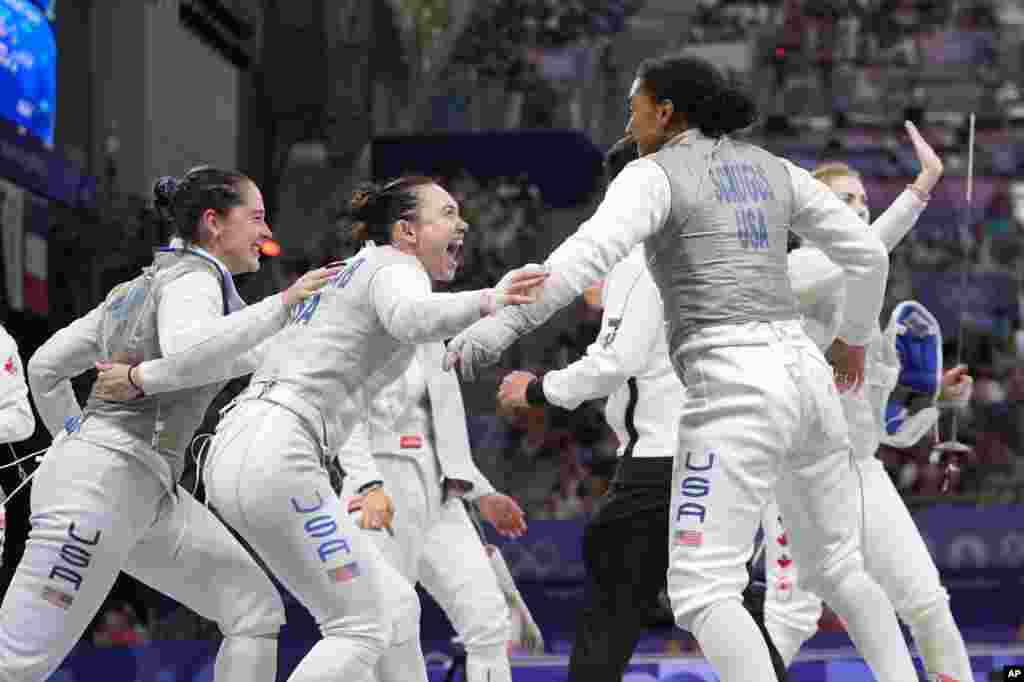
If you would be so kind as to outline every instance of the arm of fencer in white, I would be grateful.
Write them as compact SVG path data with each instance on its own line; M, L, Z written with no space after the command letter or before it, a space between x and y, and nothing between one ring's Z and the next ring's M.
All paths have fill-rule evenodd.
M889 252L897 246L916 223L922 213L927 206L927 202L922 200L913 192L905 189L888 208L872 222L871 226L873 231L877 234Z
M0 326L0 443L18 442L29 438L35 430L35 417L29 402L27 385L23 366L16 341Z
M383 325L390 335L401 342L413 344L442 341L454 336L482 317L488 291L478 290L455 293L436 293L431 291L429 276L421 269L405 264L393 264L381 268L374 274L370 294L372 302Z
M667 176L661 166L649 159L640 159L630 163L613 180L594 215L552 252L545 263L550 274L544 284L538 302L520 306L508 306L478 324L486 329L485 338L501 339L504 348L511 345L515 340L545 323L550 317L573 301L588 287L597 283L638 244L661 229L665 225L671 209L671 189Z
M819 299L832 295L843 287L844 270L834 263L819 249L812 247L802 247L788 253L788 272L793 293L802 304L808 305Z
M473 462L474 472L471 482L473 486L469 491L464 494L464 498L468 501L473 502L484 496L496 493L496 489L485 475L476 466Z
M346 489L362 492L366 488L375 483L383 483L383 479L377 467L371 451L372 445L369 435L369 426L367 420L362 418L356 425L349 437L339 449L336 456L339 464L347 478L351 477L351 485L346 485Z
M219 282L212 273L202 271L186 274L162 288L158 310L158 321L162 358L142 362L142 387L148 395L199 386L228 380L252 371L251 358L245 354L283 328L288 322L288 310L280 293L269 296L262 301L227 316L223 315L223 296Z
M663 308L656 286L648 273L644 262L631 258L617 264L607 280L601 330L595 342L589 346L584 356L564 369L547 373L544 378L542 388L548 401L563 408L571 410L588 400L606 397L643 370L656 346L657 336L664 333Z
M842 267L845 275L847 303L844 313L844 327L847 341L853 345L863 345L869 340L881 310L888 273L888 254L883 243L873 231L865 228L863 221L824 184L814 178L805 170L785 160L793 182L794 206L791 229L820 247L831 260Z
M94 367L95 362L102 359L99 338L101 324L105 304L101 304L87 314L55 333L31 357L28 364L28 381L37 410L44 425L53 437L64 429L65 420L70 417L80 417L82 412L75 395L70 379Z

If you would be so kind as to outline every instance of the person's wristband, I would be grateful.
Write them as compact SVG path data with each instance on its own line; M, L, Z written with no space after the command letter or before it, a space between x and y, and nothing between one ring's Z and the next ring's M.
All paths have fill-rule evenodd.
M532 406L541 407L545 406L549 404L543 389L542 379L538 378L534 378L528 383L525 394L527 403Z
M133 372L138 366L137 364L131 366L128 371L128 380L130 384L133 388L139 392L140 396L145 396L145 392L135 381L133 377Z

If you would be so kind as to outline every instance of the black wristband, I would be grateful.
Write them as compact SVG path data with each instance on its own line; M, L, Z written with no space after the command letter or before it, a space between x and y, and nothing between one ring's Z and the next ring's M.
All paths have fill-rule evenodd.
M357 491L358 494L365 494L369 492L372 488L377 487L383 487L383 480L372 480L359 487Z
M141 396L145 396L145 392L140 386L136 384L133 378L132 374L133 370L138 366L137 364L131 366L128 371L128 380L131 386L137 390Z
M528 383L525 394L527 403L532 406L542 407L549 404L543 389L542 379L535 378Z

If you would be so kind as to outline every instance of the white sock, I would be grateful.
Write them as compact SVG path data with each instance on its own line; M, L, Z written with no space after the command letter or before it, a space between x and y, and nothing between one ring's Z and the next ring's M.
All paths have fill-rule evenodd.
M763 636L749 613L738 600L731 599L713 604L693 634L698 641L705 656L717 674L721 682L777 682L769 651Z
M349 638L335 637L322 638L306 655L288 678L288 682L337 682L341 680L348 682L368 682L371 678L372 672L379 655L375 649L356 642Z
M231 636L223 639L216 658L214 670L214 682L272 682L276 681L278 643L276 635L249 637Z
M802 646L809 638L803 630L780 623L766 620L765 626L786 667L789 667Z
M973 682L974 678L965 644L962 635L953 618L948 602L943 601L928 608L907 615L904 619L910 627L913 638L923 661L925 670L929 674L942 674L953 678L961 682Z
M425 660L422 651L418 631L415 636L402 643L393 645L386 649L379 659L376 670L376 679L380 682L428 682Z
M858 651L868 664L879 682L915 682L918 677L898 623L894 609L880 586L862 569L847 574L836 586L827 586L832 591L824 596L826 601L846 622L847 630Z
M466 682L512 682L509 658L506 645L500 645L496 647L477 647L467 651Z

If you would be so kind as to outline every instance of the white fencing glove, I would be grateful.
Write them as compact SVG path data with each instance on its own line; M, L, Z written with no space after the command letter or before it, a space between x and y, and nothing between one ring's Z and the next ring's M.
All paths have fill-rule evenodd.
M564 287L568 284L554 276L549 277L535 293L537 301L524 305L504 305L501 292L508 287L512 275L518 272L547 271L547 265L528 264L505 274L495 289L495 313L478 321L452 339L448 344L443 367L445 371L457 368L463 380L472 381L478 377L480 368L496 364L504 351L523 335L544 324L565 303L558 303L562 299L571 300L576 292L567 292L567 296L549 296L552 286Z

